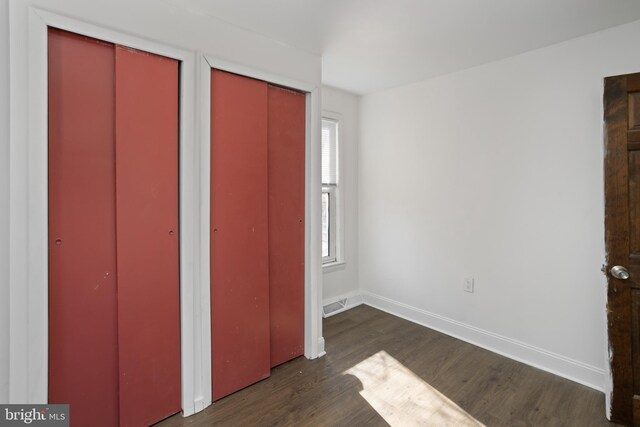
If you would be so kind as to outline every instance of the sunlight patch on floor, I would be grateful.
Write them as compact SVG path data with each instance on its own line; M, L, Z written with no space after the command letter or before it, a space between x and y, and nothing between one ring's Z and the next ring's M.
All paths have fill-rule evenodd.
M380 351L343 373L357 377L363 385L363 389L360 394L385 421L392 426L416 426L420 425L439 426L484 426L482 424L445 396L384 351Z

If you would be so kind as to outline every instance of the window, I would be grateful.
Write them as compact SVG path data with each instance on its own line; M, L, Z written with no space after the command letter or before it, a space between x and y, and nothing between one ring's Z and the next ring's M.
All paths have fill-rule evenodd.
M322 256L323 264L333 263L339 261L338 250L338 196L339 191L338 156L338 132L339 122L334 119L323 118L322 123L322 157L321 161L322 171Z

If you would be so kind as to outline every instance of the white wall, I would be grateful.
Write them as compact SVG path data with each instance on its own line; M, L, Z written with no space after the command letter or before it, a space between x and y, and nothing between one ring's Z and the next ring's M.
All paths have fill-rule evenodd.
M11 21L9 64L2 60L0 70L0 129L2 137L0 161L8 163L6 136L8 110L4 93L9 83L5 68L10 67L10 106L13 117L19 116L18 125L11 127L11 140L14 148L29 141L30 130L23 119L29 109L28 72L29 36L28 31L29 7L34 6L52 12L120 32L188 50L194 54L198 51L226 61L319 88L321 84L321 58L208 16L185 9L179 0L138 0L134 2L127 0L55 0L12 0L2 2L0 25L0 42L6 42L5 23ZM26 263L28 247L26 219L15 216L11 223L11 240L19 250L12 251L10 261L16 261L20 268L12 268L9 280L6 247L9 239L0 239L0 279L3 283L2 293L10 280L14 289L22 289L21 293L12 292L9 298L0 298L0 401L6 400L7 388L5 370L10 372L11 399L41 401L42 397L27 396L27 389L40 389L43 382L41 372L29 372L26 368L28 362L16 355L28 354L31 360L32 348L26 346L29 338L24 337L31 314L26 314L29 310L32 293L19 287L29 281ZM27 153L22 148L7 173L6 164L0 164L0 196L10 200L12 211L25 211L29 205L29 192L16 191L7 196L8 181L28 184ZM319 312L322 275L319 262L309 263L311 270L308 278L317 292L312 296L318 304L310 310ZM318 197L312 198L311 215L312 239L319 240L319 186L315 185ZM320 172L319 147L314 146L310 158L311 183L319 181ZM4 203L0 205L0 231L8 231L9 204ZM6 360L8 326L6 320L11 316L10 330L17 343L10 348L11 367ZM315 104L311 106L317 113L312 119L312 125L319 136L320 97L316 97ZM321 336L320 317L315 315L309 326ZM319 258L319 245L312 245L310 252L313 259ZM1 43L0 57L7 58L6 45ZM7 299L11 301L11 312L6 311ZM10 12L7 20L6 4ZM321 340L314 347L321 347Z
M9 200L9 63L7 59L9 55L9 10L7 1L2 1L0 5L0 59L0 109L0 200L5 201ZM0 403L8 401L9 365L9 350L8 346L9 336L9 273L8 269L9 259L9 212L7 203L3 202L0 206L0 253Z
M323 112L339 114L341 131L339 143L341 144L340 187L342 191L344 240L343 242L344 264L334 267L324 268L323 281L323 299L326 301L358 291L358 205L358 185L357 176L359 97L351 93L331 87L323 86L322 91L322 108Z
M367 302L602 390L606 376L605 279L600 269L605 259L603 236L603 77L640 71L640 56L637 52L640 21L493 63L361 98L359 169L359 278ZM476 293L466 293L461 290L464 276L476 278Z

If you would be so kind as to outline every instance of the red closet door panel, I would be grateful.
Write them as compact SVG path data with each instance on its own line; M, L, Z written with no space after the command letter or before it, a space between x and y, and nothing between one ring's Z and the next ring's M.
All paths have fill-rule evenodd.
M304 94L273 86L269 86L268 115L269 119L268 144L269 222L270 325L271 351L271 366L278 365L304 353L304 252L305 166L305 129L306 119L305 108L306 100Z
M269 339L269 297L267 161L267 83L212 69L211 82L211 310L212 332L212 383L214 400L222 397L269 376L270 366Z
M122 426L138 426L152 424L181 410L180 368L179 267L178 182L179 63L175 60L116 46L116 175L119 361L120 377L120 420Z
M48 37L49 181L49 371L48 394L50 403L71 403L73 425L113 426L118 424L118 371L116 277L114 135L114 45L50 28Z

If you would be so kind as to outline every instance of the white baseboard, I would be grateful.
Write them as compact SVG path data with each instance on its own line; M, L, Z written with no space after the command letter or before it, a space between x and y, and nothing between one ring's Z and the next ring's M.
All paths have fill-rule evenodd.
M208 401L201 397L195 400L195 413L199 412L203 410L207 407L211 405L212 403L210 400Z
M467 342L526 364L546 371L603 392L606 374L604 370L564 356L506 337L433 313L368 292L362 291L365 304L383 311Z
M318 340L318 357L322 357L326 355L325 346L325 341L323 337L320 337Z
M334 297L323 300L323 317L326 318L345 311L360 305L364 303L363 297L361 293L357 291ZM324 308L332 304L339 304L340 308L326 314Z

